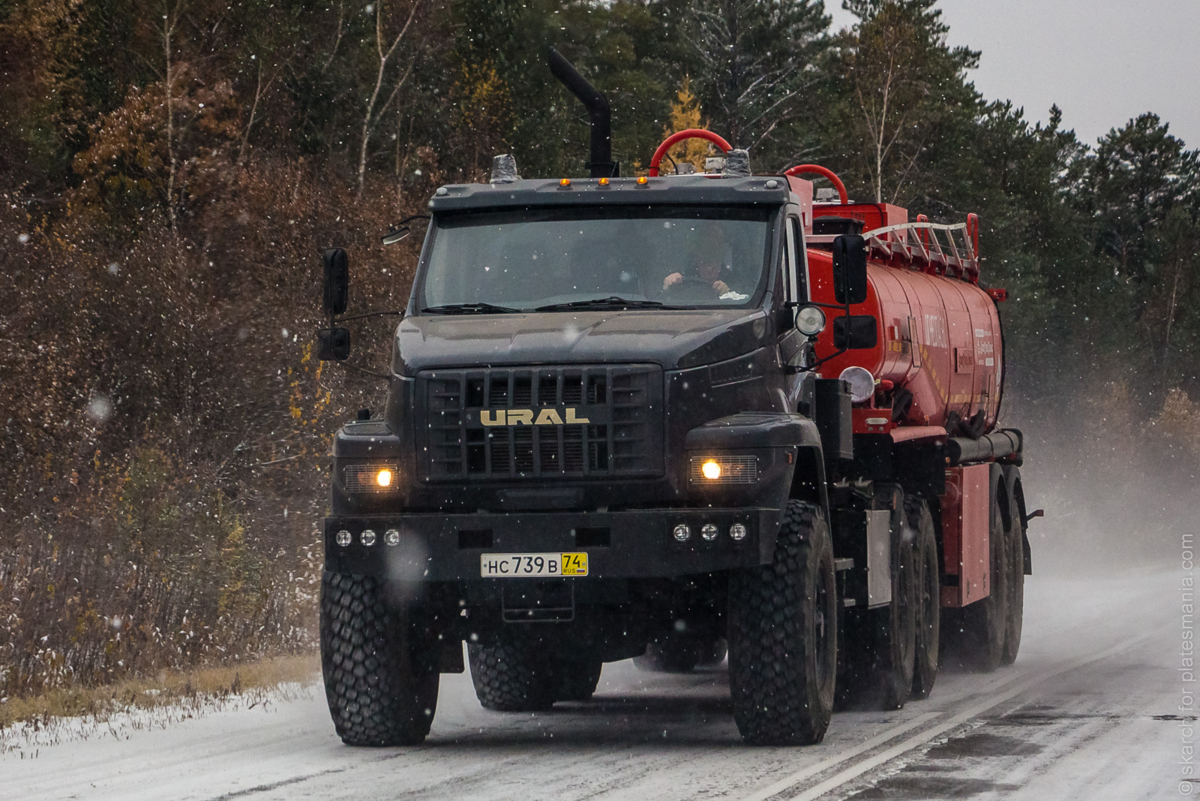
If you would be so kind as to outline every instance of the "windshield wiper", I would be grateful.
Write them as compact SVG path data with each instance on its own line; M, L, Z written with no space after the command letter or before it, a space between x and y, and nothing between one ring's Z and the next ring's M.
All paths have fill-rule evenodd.
M548 311L594 307L617 308L646 308L679 309L684 307L667 305L657 301L647 300L625 299L618 296L610 296L603 298L599 298L570 302L553 304L537 307L535 311Z
M464 303L440 305L421 309L421 313L438 314L488 314L511 313L521 313L525 310L495 305L483 302L475 303Z

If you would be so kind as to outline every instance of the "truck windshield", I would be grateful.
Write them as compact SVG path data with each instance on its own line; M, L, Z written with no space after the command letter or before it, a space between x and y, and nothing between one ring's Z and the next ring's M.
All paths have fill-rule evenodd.
M499 313L570 310L592 307L659 308L747 307L757 303L764 289L768 251L770 210L757 208L659 207L593 209L589 208L468 213L438 218L418 300L419 308L432 313Z

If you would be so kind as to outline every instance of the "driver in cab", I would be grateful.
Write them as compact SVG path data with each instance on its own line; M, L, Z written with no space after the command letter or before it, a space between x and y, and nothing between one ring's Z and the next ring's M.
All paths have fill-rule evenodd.
M700 229L695 243L694 258L689 276L677 271L665 276L663 283L663 292L676 291L700 286L705 290L710 287L713 294L718 300L743 301L749 296L732 290L726 279L732 279L732 250L720 225L709 225Z

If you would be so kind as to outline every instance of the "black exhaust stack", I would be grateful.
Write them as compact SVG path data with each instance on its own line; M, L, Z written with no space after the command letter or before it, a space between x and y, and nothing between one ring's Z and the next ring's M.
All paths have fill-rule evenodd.
M616 177L619 173L619 165L611 160L611 110L605 95L589 83L564 56L551 46L548 60L551 73L584 104L589 113L591 132L590 160L587 165L593 178L606 177Z

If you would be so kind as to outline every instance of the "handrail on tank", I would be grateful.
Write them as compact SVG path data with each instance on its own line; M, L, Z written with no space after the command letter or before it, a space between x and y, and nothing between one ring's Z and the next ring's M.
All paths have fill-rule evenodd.
M977 245L978 218L973 221L968 217L968 222L949 225L920 221L877 228L864 232L869 247L880 250L890 258L898 256L909 262L920 261L930 266L927 270L942 275L948 269L953 270L958 278L974 283L978 283L979 269ZM956 232L961 238L962 252L955 238ZM946 236L945 248L937 232Z
M783 174L790 177L809 173L821 175L829 180L837 190L839 194L841 204L845 205L849 203L847 191L844 184L838 176L832 171L827 168L818 165L808 164L802 164L787 169Z
M713 132L701 129L686 129L671 135L661 143L654 153L651 160L648 173L650 177L659 177L659 166L663 157L672 146L683 140L697 138L706 140L718 146L723 152L727 153L733 148L726 140Z

